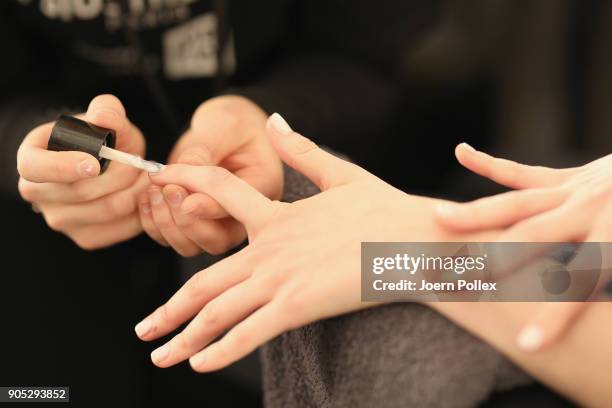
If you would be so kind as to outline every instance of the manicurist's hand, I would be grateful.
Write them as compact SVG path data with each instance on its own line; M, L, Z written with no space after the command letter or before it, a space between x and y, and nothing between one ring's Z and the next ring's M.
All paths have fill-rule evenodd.
M503 185L516 190L466 203L442 203L437 208L436 218L440 225L451 231L475 231L506 227L506 231L497 238L502 242L612 242L610 226L612 222L612 154L577 168L559 169L529 166L503 159L496 158L463 144L457 147L456 155L460 163L470 170ZM518 345L526 351L541 350L561 340L590 302L554 302L542 304L538 313L533 314L517 336ZM605 287L610 278L609 266L604 265L598 286L592 296L597 297L601 289Z
M177 143L168 162L202 166L220 166L241 179L270 199L279 199L282 193L283 179L281 163L265 132L266 114L256 105L245 98L237 96L222 96L210 100L202 104L193 115L190 128ZM214 254L221 254L245 240L246 234L244 227L235 219L210 195L204 191L190 190L183 184L154 185L139 197L140 220L148 235L162 245L169 245L183 256L191 256L204 251Z
M152 361L160 367L168 367L187 359L196 371L203 372L220 369L239 359L282 332L322 319L375 305L361 301L360 278L360 244L364 241L438 241L491 238L487 236L463 237L437 229L432 217L436 200L408 195L390 186L358 166L344 161L322 150L309 140L292 131L280 116L276 114L269 119L267 129L271 141L282 160L317 184L323 192L315 196L290 204L271 200L223 167L172 165L151 178L159 187L177 183L189 191L209 194L233 217L244 225L248 235L249 245L237 253L196 274L166 303L136 326L137 335L144 340L152 340L173 332L184 322L191 320L185 329L152 353ZM216 342L212 341L229 329L228 333Z
M18 187L22 197L40 211L51 228L65 234L81 247L87 249L94 249L108 246L131 238L142 231L137 210L137 194L149 184L148 175L125 165L112 162L106 172L99 176L100 166L96 158L84 152L62 152L48 151L47 146L53 123L47 123L32 130L26 137L18 150L17 161L20 178ZM145 142L142 134L127 118L124 108L119 100L111 95L100 95L92 100L86 113L79 117L99 126L114 129L117 137L116 149L142 156L145 150Z

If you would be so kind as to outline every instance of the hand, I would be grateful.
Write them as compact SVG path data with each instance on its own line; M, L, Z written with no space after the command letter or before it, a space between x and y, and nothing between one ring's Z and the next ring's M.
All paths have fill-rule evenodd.
M72 151L60 152L48 151L47 146L53 123L47 123L36 128L27 135L18 150L17 161L20 178L18 186L21 196L39 209L50 227L65 234L83 249L94 249L104 247L129 239L141 232L136 203L136 195L149 184L148 175L130 167L112 162L104 174L99 176L100 168L98 160L87 153ZM113 95L101 95L92 100L83 118L96 125L116 130L116 148L137 155L144 155L145 142L141 132L129 122L121 102Z
M360 276L360 242L365 241L382 241L487 239L491 236L459 236L436 228L433 219L433 207L436 200L408 195L390 186L358 166L344 161L318 148L314 143L292 131L279 115L275 114L269 119L267 127L272 143L283 161L305 175L321 188L321 194L290 204L270 200L244 181L220 167L170 165L151 179L157 185L179 184L191 191L208 193L235 218L245 226L250 243L246 248L196 274L165 304L136 326L136 332L142 340L153 340L173 331L186 321L193 318L187 327L166 344L152 353L152 361L160 367L168 367L189 358L193 368L200 372L220 369L241 358L280 333L318 320L375 305L361 301ZM230 327L229 332L219 341L209 344Z
M612 196L612 154L581 167L558 170L544 167L533 167L502 159L496 158L475 150L465 143L456 148L456 155L460 163L471 171L488 178L500 184L517 190L481 199L468 203L442 203L437 209L437 220L443 227L457 231L470 231L509 227L499 239L508 242L581 242L586 239L598 215Z
M436 215L439 224L453 231L474 231L510 226L505 232L497 239L502 242L571 242L582 241L611 242L612 202L612 154L580 167L560 170L541 167L534 167L492 157L484 153L476 151L466 144L457 146L456 155L461 164L474 172L508 187L520 189L464 204L443 203L438 206ZM561 339L589 304L588 302L543 303L540 310L523 328L517 339L519 346L528 352L546 348ZM604 267L595 296L604 287L610 278L609 269Z
M586 302L550 302L541 304L535 314L528 319L519 332L517 339L517 343L523 350L531 352L543 350L561 341L592 303ZM592 226L590 234L584 241L593 242L612 243L612 201L608 201ZM595 296L593 300L600 300L597 296L607 288L612 282L612 266L608 257L603 257L602 270L596 287L593 291Z
M205 102L198 108L193 116L190 129L182 136L169 158L169 162L203 166L217 165L223 167L249 184L270 199L278 199L282 196L283 176L281 162L271 145L265 133L266 115L260 108L245 98L234 96L222 96ZM229 215L218 202L206 193L188 191L179 185L169 184L162 187L154 185L139 197L140 218L143 226L148 235L162 245L171 245L181 256L192 256L204 251L213 254L220 254L244 241L246 234L243 226Z

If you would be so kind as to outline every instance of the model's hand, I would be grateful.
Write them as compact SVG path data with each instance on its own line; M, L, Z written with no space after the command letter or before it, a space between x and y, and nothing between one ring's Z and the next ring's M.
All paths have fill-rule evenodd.
M50 227L67 235L82 248L95 249L126 240L141 232L137 209L136 195L150 184L147 175L127 166L112 162L106 172L98 177L100 166L96 158L84 152L62 152L48 151L47 146L53 123L47 123L31 131L26 137L18 150L17 161L20 178L18 187L22 197L33 204L42 214ZM93 124L116 130L116 149L143 156L145 148L145 141L140 131L127 119L125 111L120 101L112 95L101 95L92 100L87 111L82 117Z
M582 315L585 309L598 302L549 302L541 304L536 312L525 322L518 335L517 340L519 346L526 351L532 352L542 350L562 340ZM588 236L584 241L606 243L607 249L612 241L612 201L609 200L597 217ZM593 301L601 300L601 297L610 296L610 293L605 294L605 290L612 282L612 264L608 256L602 254L602 269L596 286L593 292Z
M187 327L166 344L152 353L152 362L161 367L167 367L188 359L195 370L201 372L219 369L241 358L280 333L324 318L375 305L361 301L360 276L360 244L365 241L384 241L485 239L489 237L461 237L441 231L433 221L433 207L436 200L408 195L390 186L358 166L344 161L318 148L314 143L292 131L276 113L269 119L268 128L272 142L283 161L312 180L323 192L315 196L290 204L271 200L226 170L218 167L168 166L151 180L158 185L179 184L188 190L208 193L246 227L250 244L239 252L194 275L169 301L135 327L138 335L142 340L153 340L174 331L183 323L193 318ZM232 329L221 340L209 344L228 329Z
M474 172L506 186L517 190L463 204L453 203L441 203L436 210L439 224L453 231L474 231L502 227L509 227L497 240L503 242L580 242L584 241L611 242L612 206L612 154L580 167L559 170L550 168L529 166L493 157L462 144L457 147L456 154L461 164ZM561 339L587 306L588 302L542 303L541 309L521 331L518 337L518 343L523 349L531 351L542 349ZM595 296L610 281L609 268L604 267Z
M510 227L500 239L510 242L561 242L584 241L594 225L600 213L612 196L612 154L577 168L562 169L528 166L507 160L496 158L475 150L466 144L460 144L456 150L456 155L461 164L470 170L503 185L517 190L481 199L468 203L452 203L442 204L438 207L437 216L438 222L446 228L461 231L486 230L492 228Z
M270 199L279 199L282 193L283 177L281 162L271 145L265 133L266 114L248 99L236 96L224 96L209 100L201 105L193 116L190 129L181 137L168 162L204 166L221 166L240 178ZM153 186L139 197L140 217L145 231L160 244L172 246L182 256L191 256L204 251L214 254L220 254L242 242L246 237L244 227L227 213L214 198L203 192L190 191L179 185L170 184L162 186Z

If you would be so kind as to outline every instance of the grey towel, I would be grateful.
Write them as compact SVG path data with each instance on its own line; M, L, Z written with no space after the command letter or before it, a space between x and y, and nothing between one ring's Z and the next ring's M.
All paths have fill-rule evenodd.
M412 303L398 303L375 308L318 322L281 335L263 347L261 351L265 405L269 408L286 407L473 407L484 401L494 391L529 383L531 379L497 351L425 306ZM316 188L301 176L293 171L287 171L285 200L290 201L317 193Z

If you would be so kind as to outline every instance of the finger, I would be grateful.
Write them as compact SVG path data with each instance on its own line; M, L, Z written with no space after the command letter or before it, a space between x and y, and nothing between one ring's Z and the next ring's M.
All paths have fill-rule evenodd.
M176 225L161 190L158 186L151 186L148 191L150 204L152 209L152 216L155 223L162 235L165 241L178 253L183 256L188 257L193 256L201 252L198 247L185 236Z
M609 200L607 204L605 204L602 210L598 216L596 221L593 225L593 227L586 241L593 242L612 243L612 200Z
M137 208L136 198L139 192L146 188L149 183L146 175L138 180L133 186L128 189L120 191L90 202L75 204L56 204L38 203L49 226L55 230L66 231L77 227L94 224L101 224L113 221L127 216L134 213Z
M323 191L335 186L341 185L368 174L360 167L336 157L320 148L310 140L292 130L282 117L277 112L268 119L266 127L272 143L282 161L307 177Z
M91 179L80 180L76 182L68 184L64 183L37 183L21 178L19 188L23 198L30 202L61 203L65 204L86 202L95 200L115 192L126 189L132 185L138 174L138 170L124 167L124 171L120 174L111 174L112 177L107 177L108 171L101 176ZM113 164L110 165L109 172L113 168Z
M180 185L190 191L209 194L226 209L228 213L249 228L256 228L269 220L275 210L270 200L245 182L224 168L208 166L168 165L158 173L150 175L152 183L160 185L173 184Z
M98 126L114 130L116 135L116 149L133 154L140 155L144 154L144 139L139 131L127 118L125 109L119 99L113 95L106 94L95 97L90 103L84 118L89 122Z
M229 216L228 212L216 201L209 194L195 193L188 196L183 203L182 209L185 213L189 213L200 218L211 220L225 218ZM252 166L239 169L233 173L268 198L279 198L277 192L272 190L276 183L271 183L267 175L268 171L258 166Z
M599 193L594 191L588 194L574 199L570 199L560 206L516 224L498 237L499 242L582 242L586 237L592 223L592 214L603 204Z
M207 252L214 255L219 255L224 253L240 244L246 239L247 235L244 226L237 221L231 218L216 220L201 220L183 229L184 233L201 248Z
M152 217L152 211L151 206L149 200L149 195L147 191L143 191L138 196L139 216L144 231L149 237L158 243L163 246L168 246L168 244L163 237L163 236L157 227Z
M205 103L199 106L192 117L189 132L189 137L183 137L174 151L186 152L187 148L182 144L188 145L197 144L196 156L200 158L204 161L203 165L217 165L227 156L231 153L236 151L246 144L250 139L249 131L256 125L250 124L247 129L231 108L225 109L217 107L211 109L210 105ZM184 162L179 160L179 163L190 164L199 164L195 163ZM264 126L263 121L259 126Z
M84 227L76 230L69 235L81 248L88 250L100 249L125 241L138 235L143 230L137 215L133 214L122 219L109 223Z
M479 199L469 203L458 203L446 202L439 204L436 208L436 219L443 227L464 231L497 228L504 227L549 210L562 204L570 193L566 190L555 188L516 190L489 197Z
M188 196L188 192L182 187L175 185L167 185L163 187L162 192L170 210L175 223L181 233L198 247L212 254L221 254L244 240L245 234L244 228L234 220L230 219L224 220L204 220L199 218L192 213L184 213L182 209L182 204Z
M210 345L190 358L190 365L196 372L206 372L221 369L246 356L260 346L287 330L303 325L295 321L290 324L284 316L282 309L272 302L259 309L231 330L220 340Z
M547 187L551 187L558 186L578 171L578 168L562 169L555 169L538 166L531 166L504 159L494 157L474 149L465 142L457 146L455 153L458 160L462 165L473 172L489 179L497 183L508 187L517 189Z
M192 317L210 301L226 290L241 282L250 276L251 272L247 258L243 250L226 258L199 272L189 279L167 302L146 318L135 327L136 334L143 340L149 341L161 337L174 330L187 320Z
M17 166L20 176L29 181L39 183L51 182L62 183L71 183L98 175L100 170L99 163L95 157L83 152L66 151L58 152L47 150L47 145L53 124L45 124L34 129L24 139L17 152Z
M167 343L154 351L151 355L152 360L158 367L168 367L185 360L203 348L228 328L235 325L261 306L269 301L276 287L274 283L275 277L268 278L273 275L269 273L267 277L260 276L249 279L229 289L206 305L189 324L184 330Z
M517 338L517 344L520 349L529 352L533 352L542 350L560 340L563 336L572 326L589 304L588 302L552 302L542 304L534 317L525 325L521 329Z

